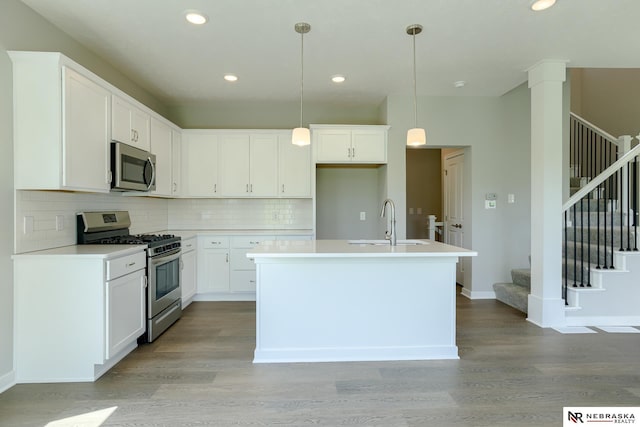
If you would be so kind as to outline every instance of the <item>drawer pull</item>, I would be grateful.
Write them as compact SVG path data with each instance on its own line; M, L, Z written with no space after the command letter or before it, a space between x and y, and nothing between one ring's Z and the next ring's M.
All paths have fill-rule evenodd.
M137 262L132 262L127 264L126 263L126 267L131 267L135 265L136 263Z

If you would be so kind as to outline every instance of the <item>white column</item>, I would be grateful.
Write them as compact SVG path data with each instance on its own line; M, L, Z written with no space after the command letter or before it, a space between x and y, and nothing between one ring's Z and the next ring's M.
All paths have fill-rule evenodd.
M528 299L528 320L542 327L565 326L564 301L562 297L562 201L563 183L562 179L563 161L563 83L566 78L566 61L542 61L528 70L528 79L531 92L531 262L531 293Z

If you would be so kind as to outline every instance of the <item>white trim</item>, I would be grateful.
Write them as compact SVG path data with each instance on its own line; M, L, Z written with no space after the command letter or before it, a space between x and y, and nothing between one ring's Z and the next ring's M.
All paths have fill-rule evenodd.
M636 326L640 325L640 316L576 316L566 315L566 322L567 326L591 326L595 327L600 326Z
M2 393L7 390L16 385L15 372L14 370L13 370L0 377L0 393Z
M345 348L332 347L326 348L300 348L255 350L253 363L280 363L303 362L324 362L347 361L378 361L411 360L459 359L457 345L436 345L430 346L406 347L402 346L394 347L367 347Z
M256 293L248 292L246 293L202 293L194 295L192 302L205 301L256 301Z
M464 286L461 291L461 294L469 299L473 300L492 299L496 299L496 295L494 291L470 291Z

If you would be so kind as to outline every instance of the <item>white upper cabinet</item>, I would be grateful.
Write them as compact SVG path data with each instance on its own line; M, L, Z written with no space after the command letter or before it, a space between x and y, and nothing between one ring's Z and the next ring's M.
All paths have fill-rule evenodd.
M338 125L311 125L312 143L315 147L315 163L360 163L383 164L387 162L387 138L388 126L360 126Z
M291 143L291 132L279 136L279 155L278 166L279 178L278 190L279 196L284 197L299 198L311 198L311 146L297 146Z
M172 196L173 188L172 165L172 129L166 124L155 118L151 118L150 129L150 151L156 155L156 189L152 194L158 196Z
M182 196L187 197L219 197L218 170L218 136L205 131L184 131L182 135L182 155L183 185Z
M97 77L58 53L24 52L8 52L13 62L14 94L14 185L16 189L33 189L108 192L110 188L108 157L110 129L110 92Z
M112 139L121 142L125 143L146 151L150 151L150 116L132 104L119 96L113 94L112 99Z
M224 134L219 136L220 152L220 181L222 188L222 195L226 197L277 197L277 181L278 139L277 134L239 133L237 134Z
M180 131L173 129L172 132L172 155L171 162L173 183L172 184L172 197L178 197L182 195L182 169L181 165L182 153L182 135Z

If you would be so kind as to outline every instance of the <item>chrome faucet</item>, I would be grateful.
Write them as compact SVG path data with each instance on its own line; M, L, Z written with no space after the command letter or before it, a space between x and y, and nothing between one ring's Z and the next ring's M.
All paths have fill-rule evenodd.
M390 241L391 246L397 246L396 230L395 207L394 202L388 198L384 200L380 216L382 219L385 215L385 209L388 204L390 207L390 215L391 231L385 231L385 239Z

